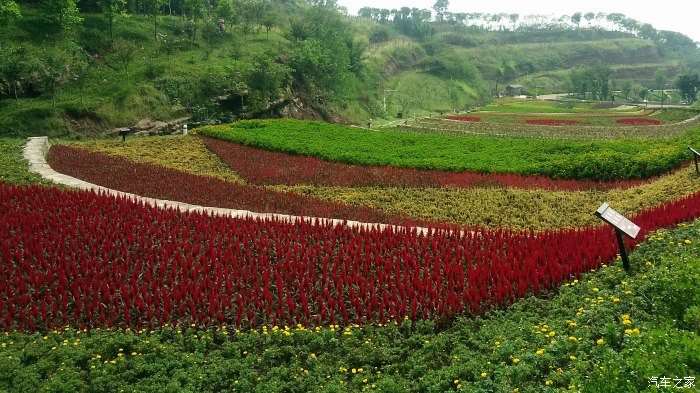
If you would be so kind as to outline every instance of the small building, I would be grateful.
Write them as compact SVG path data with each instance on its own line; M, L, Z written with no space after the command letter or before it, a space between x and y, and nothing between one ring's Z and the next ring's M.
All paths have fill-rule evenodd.
M522 90L523 86L519 84L513 84L506 86L505 92L506 96L515 97L519 96L522 94Z

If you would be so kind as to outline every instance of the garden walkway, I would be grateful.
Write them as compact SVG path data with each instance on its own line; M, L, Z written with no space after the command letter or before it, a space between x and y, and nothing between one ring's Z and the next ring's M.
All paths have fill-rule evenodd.
M28 162L29 171L40 175L47 180L74 188L94 191L127 198L163 208L177 208L181 211L188 211L205 212L212 215L227 216L234 218L272 219L293 222L299 220L310 220L314 222L319 221L322 225L329 222L334 225L343 224L352 227L364 227L369 228L376 227L383 229L392 225L376 223L365 223L356 221L311 217L297 216L273 213L261 213L241 210L202 206L189 204L182 202L157 199L144 197L107 188L56 172L47 164L46 157L50 148L48 137L29 137L23 151L23 156ZM427 233L428 228L416 227L417 232Z

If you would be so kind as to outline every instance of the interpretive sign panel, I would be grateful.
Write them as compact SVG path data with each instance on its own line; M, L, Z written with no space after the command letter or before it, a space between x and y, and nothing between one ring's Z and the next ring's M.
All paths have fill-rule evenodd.
M636 238L641 228L610 207L608 203L603 203L598 209L595 214L600 218L615 228L620 230L626 235L633 239Z

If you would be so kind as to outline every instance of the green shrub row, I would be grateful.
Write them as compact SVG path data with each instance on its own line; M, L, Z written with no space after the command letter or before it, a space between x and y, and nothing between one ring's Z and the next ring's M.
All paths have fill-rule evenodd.
M639 179L661 174L678 167L685 160L690 160L687 145L700 140L700 129L696 128L675 138L662 140L648 139L592 141L533 140L509 138L489 138L410 133L394 131L374 131L324 123L293 120L253 120L218 126L204 127L197 132L204 135L266 149L319 157L323 159L359 165L380 165L454 171L471 171L487 173L510 173L587 180Z

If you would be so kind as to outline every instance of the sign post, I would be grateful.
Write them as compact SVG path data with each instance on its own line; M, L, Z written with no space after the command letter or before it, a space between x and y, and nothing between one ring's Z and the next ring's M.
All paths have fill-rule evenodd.
M122 142L125 142L125 139L127 135L130 131L130 128L126 127L124 127L118 129L118 133L122 138Z
M595 215L605 222L612 226L615 230L620 252L621 258L623 262L623 266L626 271L629 271L630 265L628 256L624 241L623 234L633 239L636 238L641 228L611 208L607 202L605 202L596 210Z
M697 151L690 146L688 146L688 148L693 154L696 171L696 175L700 175L700 171L698 163L698 159L700 156L700 152Z

